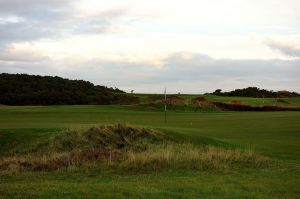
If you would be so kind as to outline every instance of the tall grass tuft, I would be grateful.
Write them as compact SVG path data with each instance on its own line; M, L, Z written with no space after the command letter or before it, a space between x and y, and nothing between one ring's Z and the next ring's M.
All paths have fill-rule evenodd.
M155 170L170 169L199 170L203 171L208 170L222 170L227 168L250 167L263 167L267 166L270 162L268 158L262 156L257 154L250 150L244 151L236 149L226 149L218 148L210 146L204 147L197 147L191 144L185 143L183 144L171 144L149 147L149 150L137 153L136 152L128 151L126 155L126 159L121 163L121 168L132 170Z

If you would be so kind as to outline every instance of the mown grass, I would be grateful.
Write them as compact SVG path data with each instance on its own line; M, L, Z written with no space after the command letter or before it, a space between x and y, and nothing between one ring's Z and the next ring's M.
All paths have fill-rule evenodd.
M238 146L254 147L261 153L275 158L299 161L300 152L300 137L299 133L300 125L299 120L300 116L300 112L207 112L203 113L193 112L169 112L167 115L167 123L164 123L164 113L157 111L131 110L129 106L112 107L108 106L50 106L46 107L7 107L0 110L0 149L3 148L0 153L18 148L20 149L29 147L37 140L43 139L52 134L56 134L59 129L84 127L96 124L125 122L136 125L159 129L177 135L182 139L189 140L197 144L205 143L215 145L229 146L233 145Z
M187 171L180 172L168 171L156 173L146 174L139 173L127 175L122 175L110 173L106 174L99 170L82 170L79 172L51 172L43 174L30 173L14 176L11 175L1 176L0 181L0 198L32 198L76 198L74 199L85 198L92 199L101 198L105 199L112 198L139 198L147 199L184 198L188 199L193 198L197 199L200 198L262 198L266 199L271 198L281 199L298 198L299 194L299 179L295 177L300 175L296 172L290 172L283 170L270 171L260 170L253 172L253 170L235 170L229 173L215 173L215 174L192 171Z

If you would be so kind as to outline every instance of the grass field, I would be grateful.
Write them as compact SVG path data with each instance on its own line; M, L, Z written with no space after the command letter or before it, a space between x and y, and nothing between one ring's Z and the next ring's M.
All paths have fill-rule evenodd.
M207 101L212 102L220 102L229 103L236 102L247 105L254 106L278 106L295 107L299 107L300 105L300 99L299 97L287 98L277 98L279 99L273 98L263 98L243 97L228 97L212 95L191 95L185 94L177 95L179 94L174 94L174 95L184 99L186 103L191 103L191 101L195 98L200 97L204 97ZM148 103L152 100L148 97L155 96L159 96L164 97L162 95L152 94L133 94L139 98L142 104L143 103Z
M274 162L270 168L240 168L223 172L187 170L167 170L156 172L142 172L132 173L107 171L99 168L64 171L55 171L43 173L0 174L0 198L300 198L300 112L221 112L217 111L205 112L172 111L168 113L167 123L164 122L164 114L160 111L141 109L129 106L34 106L14 107L0 106L0 154L4 154L10 151L22 151L43 140L65 129L72 128L82 128L91 126L95 124L124 123L156 129L183 140L188 140L196 145L213 145L224 148L250 148L258 153L271 158Z

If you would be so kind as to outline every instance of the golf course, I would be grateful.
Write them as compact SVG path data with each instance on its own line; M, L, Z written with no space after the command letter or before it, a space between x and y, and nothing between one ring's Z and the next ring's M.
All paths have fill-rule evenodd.
M300 199L300 11L300 0L166 0L162 1L132 0L0 0L0 199Z
M210 168L210 163L204 164L219 156L214 154L205 160L201 167L194 163L186 163L170 158L169 164L164 164L159 161L149 163L145 160L143 164L133 164L132 168L127 166L105 166L98 164L75 166L69 166L45 170L21 170L10 165L10 167L2 170L4 163L0 167L0 198L300 198L300 111L266 111L262 112L252 111L189 110L178 109L167 111L167 118L165 122L163 108L151 108L141 105L57 105L55 106L0 106L0 152L2 161L13 154L27 154L48 140L69 131L83 130L102 125L121 125L149 129L171 138L179 143L187 143L194 148L213 147L212 154L214 150L224 150L236 154L239 150L239 157L231 159L225 158L212 164L215 166ZM238 100L242 102L243 98L227 97L216 97L220 100ZM259 104L255 98L245 98L245 102ZM300 102L299 98L290 99L296 106ZM185 145L178 144L179 147L185 148ZM145 98L144 94L139 98ZM194 96L186 96L187 99ZM271 103L273 99L267 99Z

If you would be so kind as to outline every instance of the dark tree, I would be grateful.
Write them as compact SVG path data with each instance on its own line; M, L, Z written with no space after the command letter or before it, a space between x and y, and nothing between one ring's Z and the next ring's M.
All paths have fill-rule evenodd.
M264 89L260 89L256 87L247 87L249 88L237 89L233 90L235 91L225 92L220 92L223 90L219 89L218 89L211 94L222 96L232 96L249 97L253 97L260 98L265 97L269 98L278 97L296 97L300 96L300 94L295 92L284 91L280 91L276 92L271 90L271 91L266 90Z
M96 86L88 81L64 79L59 77L44 76L21 74L8 74L4 73L0 75L0 104L11 105L45 105L74 104L111 104L123 102L136 102L137 100L132 96L127 95L125 92L115 88L108 88L104 86Z
M220 95L222 90L221 89L217 89L212 93L215 95Z

